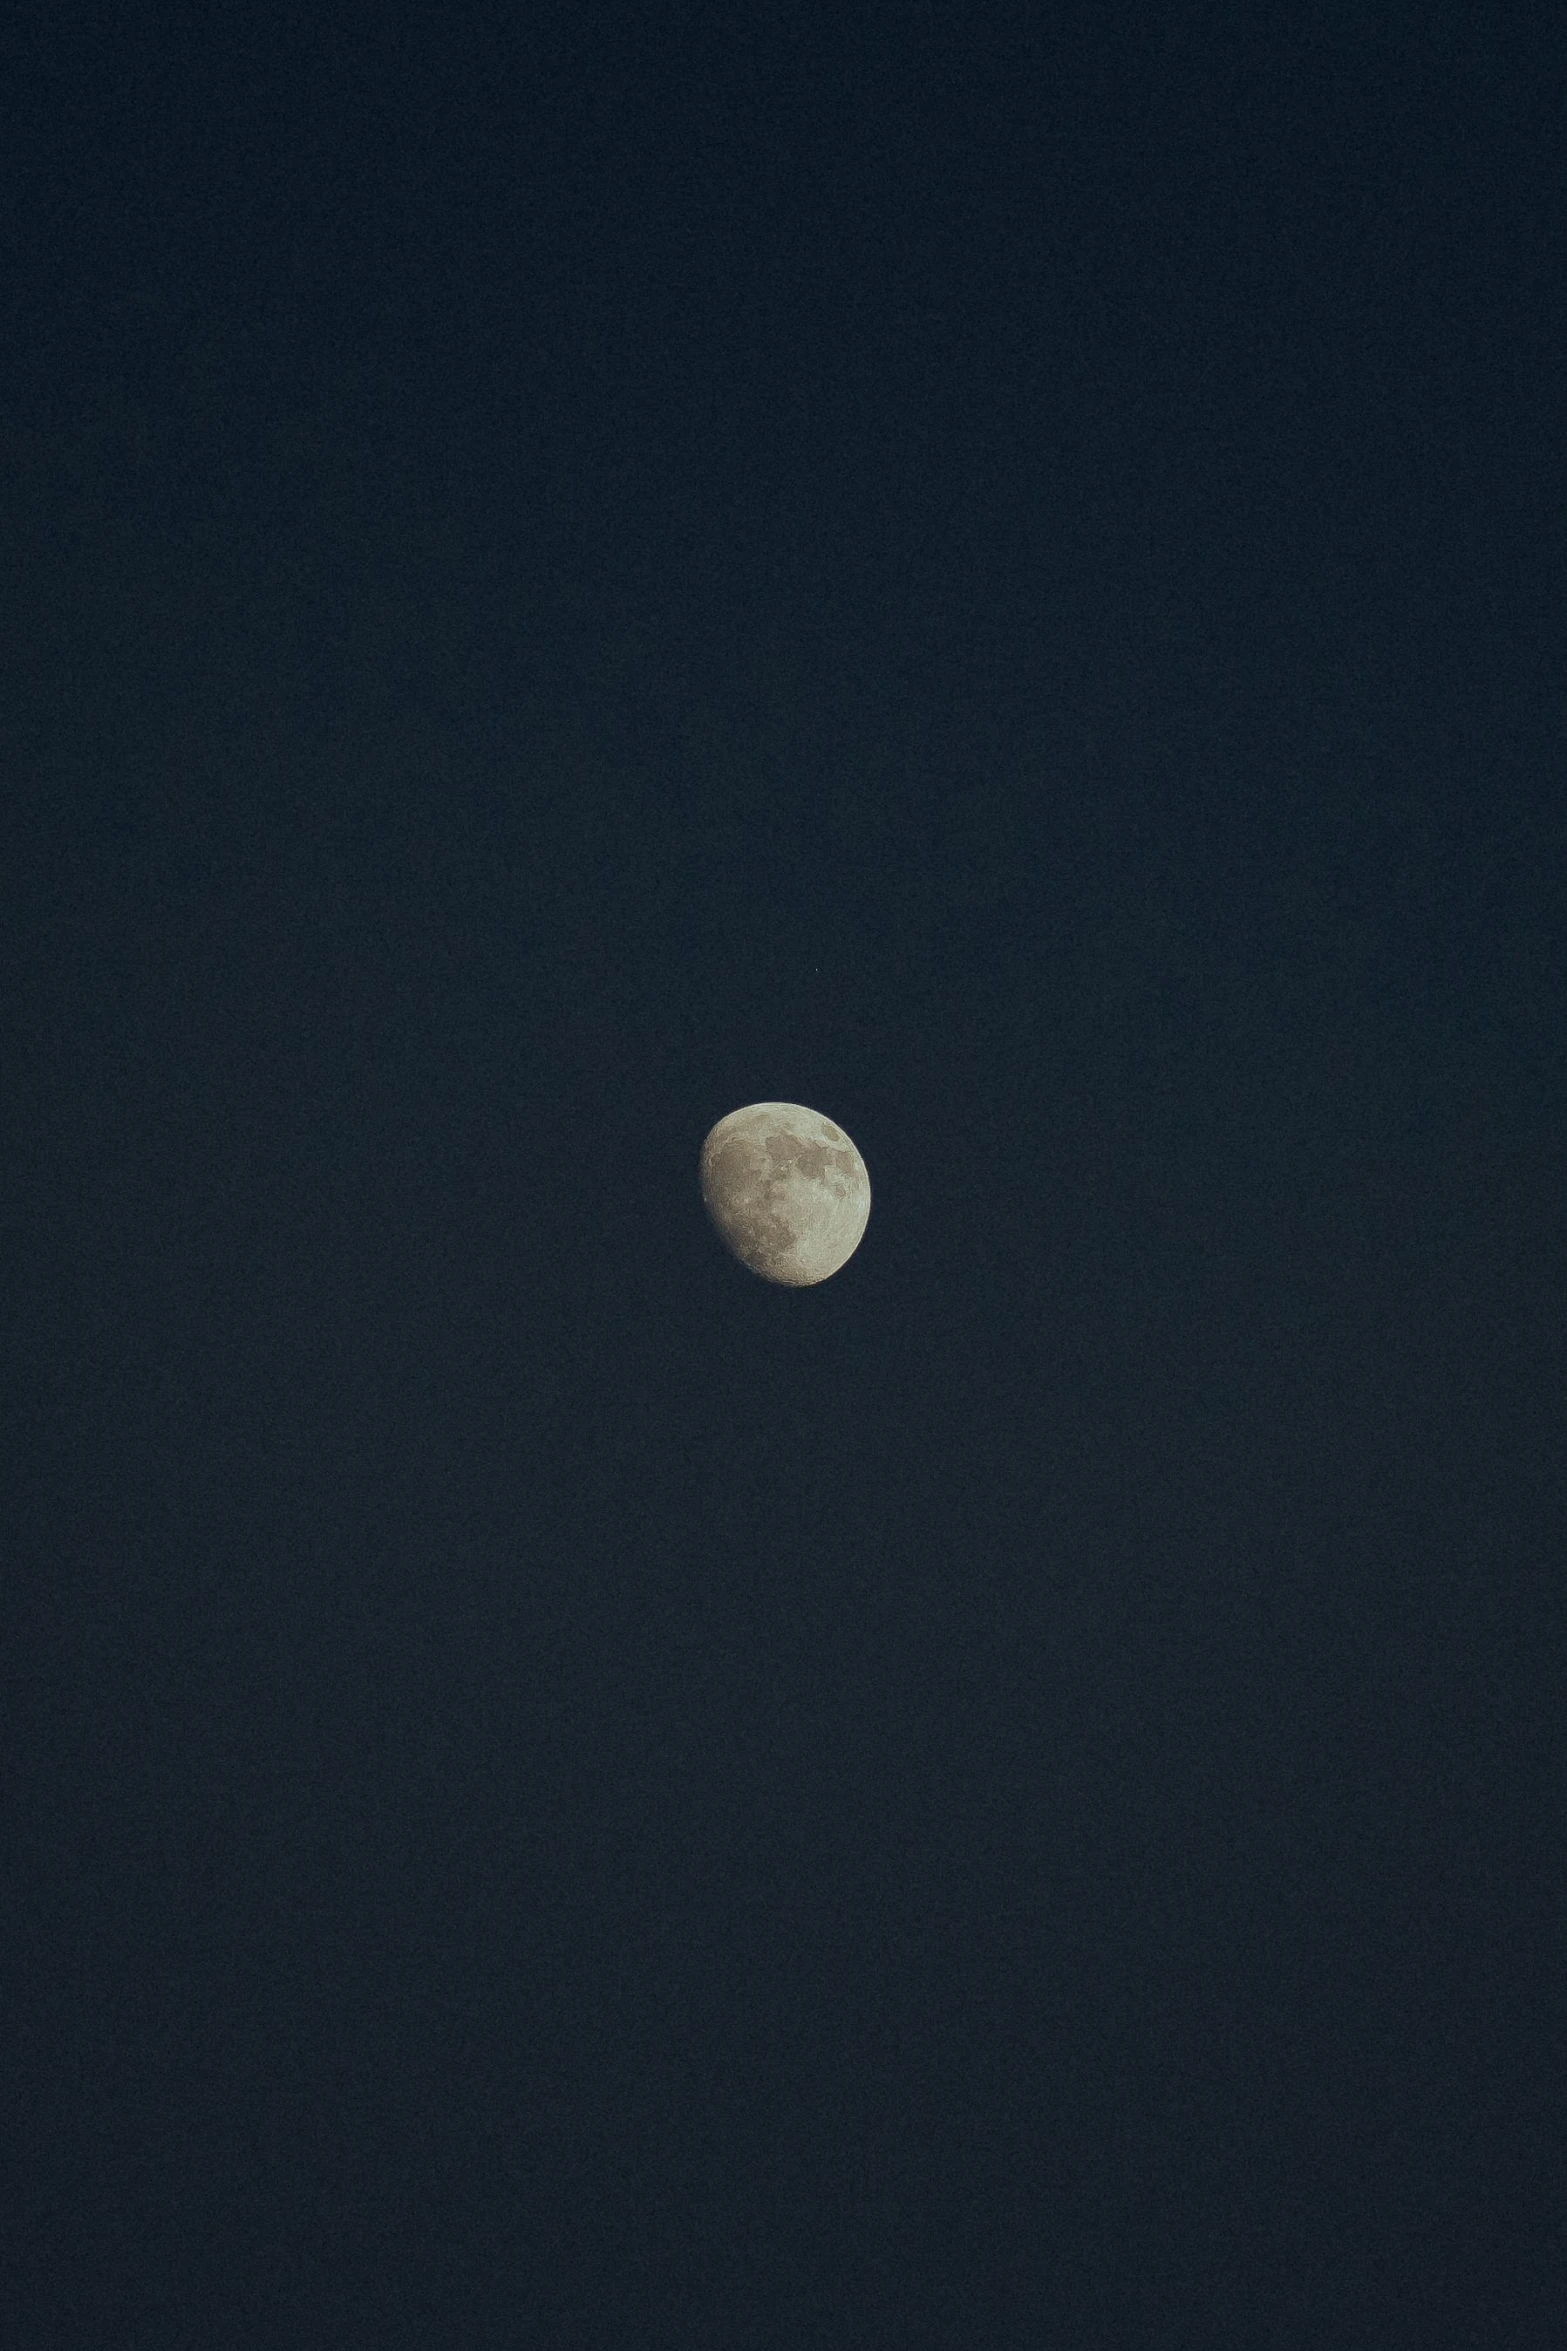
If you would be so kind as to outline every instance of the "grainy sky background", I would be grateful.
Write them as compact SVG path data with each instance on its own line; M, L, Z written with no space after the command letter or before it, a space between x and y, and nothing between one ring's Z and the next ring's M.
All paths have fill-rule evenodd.
M65 9L19 0L0 39L0 580L4 1682L7 2329L21 2351L573 2351L1546 2349L1567 2305L1567 1587L1563 1557L1567 360L1560 28L1502 5L667 7ZM695 1157L715 1117L769 1096L810 1102L855 1136L876 1187L866 1244L820 1291L773 1292L723 1257L700 1218Z

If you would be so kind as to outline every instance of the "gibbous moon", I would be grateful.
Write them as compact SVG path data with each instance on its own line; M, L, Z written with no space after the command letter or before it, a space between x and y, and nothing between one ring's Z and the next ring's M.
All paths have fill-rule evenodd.
M811 1286L828 1278L848 1260L862 1239L870 1209L870 1184L864 1163L849 1137L825 1117L796 1103L758 1103L731 1112L710 1130L701 1152L700 1177L704 1202L721 1239L739 1261L764 1279L787 1286Z

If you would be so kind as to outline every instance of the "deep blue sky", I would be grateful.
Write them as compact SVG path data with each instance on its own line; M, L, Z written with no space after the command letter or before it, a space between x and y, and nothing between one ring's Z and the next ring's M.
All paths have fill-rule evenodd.
M0 199L0 939L5 1425L0 1745L12 1801L0 1911L9 2323L20 2351L1102 2351L1541 2351L1560 2340L1567 2199L1567 1588L1563 1557L1567 365L1560 32L1501 5L1063 7L60 10L8 12ZM773 1292L726 1259L701 1221L695 1158L714 1118L768 1096L810 1102L855 1136L876 1190L866 1243L820 1291Z

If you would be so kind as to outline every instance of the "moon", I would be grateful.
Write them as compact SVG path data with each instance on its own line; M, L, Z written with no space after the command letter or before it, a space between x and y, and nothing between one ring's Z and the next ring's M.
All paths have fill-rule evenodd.
M870 1184L865 1164L849 1136L821 1114L798 1104L765 1102L738 1109L716 1122L701 1151L700 1178L704 1203L721 1240L743 1265L766 1280L791 1287L814 1286L838 1271L859 1246L870 1212Z

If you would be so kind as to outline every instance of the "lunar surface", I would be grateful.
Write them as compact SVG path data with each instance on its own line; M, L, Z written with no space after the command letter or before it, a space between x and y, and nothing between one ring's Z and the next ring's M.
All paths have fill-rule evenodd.
M705 1206L724 1244L749 1270L774 1283L799 1287L820 1283L842 1267L862 1239L870 1209L870 1184L864 1163L849 1136L822 1115L794 1103L758 1103L731 1112L712 1128L701 1151L700 1178Z

